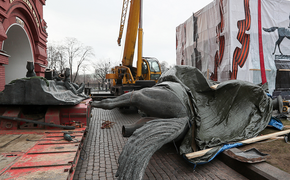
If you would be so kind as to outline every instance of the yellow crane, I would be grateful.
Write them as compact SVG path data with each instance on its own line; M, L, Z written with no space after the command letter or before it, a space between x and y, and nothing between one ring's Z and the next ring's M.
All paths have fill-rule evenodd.
M117 66L112 69L113 74L107 74L105 79L113 79L113 85L111 88L111 92L115 95L120 95L124 93L129 91L136 90L146 87L150 87L156 84L161 74L161 68L159 62L156 58L150 57L142 57L142 44L143 38L142 15L142 0L123 0L123 4L121 18L119 36L117 41L119 46L120 46L126 18L127 10L130 2L130 7L128 21L126 36L123 55L122 62L121 66ZM137 67L133 67L133 61L136 41L137 39L137 32L138 34L138 46L137 63Z

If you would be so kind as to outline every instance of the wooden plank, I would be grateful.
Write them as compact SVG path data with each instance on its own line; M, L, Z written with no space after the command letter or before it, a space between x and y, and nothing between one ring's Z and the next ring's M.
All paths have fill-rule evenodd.
M43 136L44 135L30 134L22 134L21 136L14 140L13 139L13 143L10 143L5 146L1 148L0 149L0 153L20 152L26 152L38 142L36 141L27 141L27 139L34 139L38 140L42 138Z
M53 180L65 180L69 179L71 166L56 166L54 167L40 167L36 168L18 169L11 169L3 174L0 179L19 179L26 180L24 179L31 180Z
M49 179L59 179L63 180L72 179L72 175L71 168L77 164L80 153L79 147L86 128L85 127L72 131L72 136L76 136L77 142L74 141L70 142L64 140L63 134L63 130L20 130L16 132L12 131L0 131L0 136L4 142L0 141L5 147L0 148L0 153L2 157L0 155L0 166L2 170L0 168L0 179ZM3 143L7 142L11 139L13 143ZM7 156L10 158L7 160Z
M290 69L279 69L279 71L290 71Z
M273 137L278 137L276 136L284 135L290 133L290 129L282 131L281 131L274 133L269 134L260 136L253 138L252 138L245 140L241 141L241 143L245 144L249 144L260 141L269 139Z
M290 129L282 131L280 131L278 132L265 135L256 137L241 141L238 143L242 143L244 145L249 144L260 141L268 139L282 135L284 135L290 133ZM213 149L214 148L210 148L208 149L203 150L199 151L198 151L191 153L186 154L186 157L189 159L191 159L203 156L204 155L209 151Z
M0 155L0 174L1 174L5 171L10 168L10 166L12 163L13 162L18 158L20 157L16 156L12 156Z
M7 134L3 135L0 135L0 148L1 148L8 145L10 143L14 140L20 137L22 135L16 134Z
M220 84L217 84L210 86L211 88L215 90L218 86Z
M255 71L262 71L259 69L250 69L248 70ZM271 71L271 69L265 69L265 71Z
M52 137L63 137L63 134L65 133L54 133L50 134L46 136L47 138ZM76 133L72 133L69 135L74 136L83 136L84 133L78 132Z
M73 143L69 143L71 144L54 144L38 145L34 146L33 148L28 151L28 154L39 153L47 153L64 152L76 152L78 150L79 144Z
M51 166L55 166L68 165L73 162L76 155L76 152L70 152L68 153L60 153L40 154L26 154L19 159L11 168L13 169L24 168L40 167Z
M83 138L79 136L71 139L73 139L73 141L70 141L70 142L64 139L62 135L62 137L54 138L48 138L42 139L40 143L38 143L42 145L45 144L64 144L79 143L82 139Z

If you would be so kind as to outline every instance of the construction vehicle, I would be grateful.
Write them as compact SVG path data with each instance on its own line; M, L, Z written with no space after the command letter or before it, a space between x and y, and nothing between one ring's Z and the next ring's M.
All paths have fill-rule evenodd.
M146 87L150 87L156 84L161 74L161 68L159 63L156 58L148 57L142 57L143 28L142 27L142 0L130 0L130 8L128 20L127 30L123 54L122 65L112 68L112 74L107 74L105 79L112 79L111 93L117 96L122 94L133 90L137 90ZM121 41L125 23L127 11L129 4L129 0L123 0L123 5L121 19L119 35L117 42L120 47ZM133 67L133 60L135 48L135 44L137 39L137 31L138 33L138 48L137 63L137 67Z

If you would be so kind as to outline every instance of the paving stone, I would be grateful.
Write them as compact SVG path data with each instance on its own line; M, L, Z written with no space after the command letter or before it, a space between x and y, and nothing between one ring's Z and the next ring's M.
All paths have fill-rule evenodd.
M81 151L81 155L82 159L80 159L77 166L77 170L73 179L76 180L91 178L91 179L106 180L110 180L117 179L115 175L118 165L118 158L127 139L122 136L121 128L123 124L132 124L142 117L140 115L129 111L125 112L121 112L117 109L109 110L93 109L91 122L84 144L84 151ZM192 179L196 180L203 179L227 179L244 180L246 178L234 171L219 160L215 159L211 162L204 165L197 166L194 170L194 165L187 162L177 151L174 144L170 143L165 145L154 154L150 160L145 172L143 179L146 180L158 180L162 179L179 180L188 180ZM108 120L115 123L111 129L101 129L102 120Z
M90 175L86 175L86 179L85 177L86 180L91 180L92 178L92 176Z

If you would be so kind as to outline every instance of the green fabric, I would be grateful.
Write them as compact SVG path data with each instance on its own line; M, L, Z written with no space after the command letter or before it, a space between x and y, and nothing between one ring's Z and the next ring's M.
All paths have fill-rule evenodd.
M213 147L218 147L211 153L206 155L205 159L201 158L197 158L196 162L202 162L214 155L213 153L217 151L222 145L231 142L235 142L257 136L267 125L271 119L272 109L272 101L270 97L268 97L265 91L267 87L254 84L249 82L237 80L231 80L220 83L216 90L209 87L217 83L206 79L202 73L196 68L188 66L176 66L161 76L159 82L169 81L178 82L185 88L188 93L189 99L191 99L193 105L192 114L194 114L193 123L195 123L194 136L196 137L192 137L192 133L188 132L180 148L180 152L184 154L193 152L191 145L192 138L195 140L198 150L201 150Z
M9 84L15 83L17 80L26 80L35 79L39 79L44 80L47 86L48 87L49 87L49 83L47 79L43 77L37 76L32 76L34 77L30 77L18 79L12 80Z

